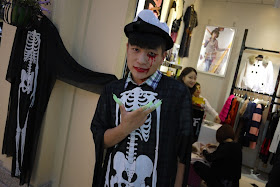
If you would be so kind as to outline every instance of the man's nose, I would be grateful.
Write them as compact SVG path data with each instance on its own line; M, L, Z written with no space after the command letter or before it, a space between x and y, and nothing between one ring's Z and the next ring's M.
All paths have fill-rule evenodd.
M147 55L144 53L140 53L138 58L138 62L142 64L146 64L147 62Z

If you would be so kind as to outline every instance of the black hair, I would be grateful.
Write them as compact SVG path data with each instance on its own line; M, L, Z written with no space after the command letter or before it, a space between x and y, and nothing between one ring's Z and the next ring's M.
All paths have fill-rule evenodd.
M165 39L160 36L155 35L148 33L140 33L134 32L136 33L132 33L129 35L128 42L129 44L138 46L142 48L149 49L157 49L158 47L162 47L161 48L164 53L166 50L166 43Z
M177 80L182 83L185 84L183 80L184 77L188 74L192 72L195 72L196 76L197 74L196 68L195 70L193 67L185 67L182 71L180 75ZM191 88L189 88L191 95L193 94L196 88L195 87L195 86Z
M192 72L195 72L196 76L197 74L196 68L195 70L193 67L185 67L182 71L179 77L178 78L179 81L183 83L184 83L183 78L188 74Z
M216 134L216 138L219 143L221 143L225 141L225 140L229 138L233 140L234 140L234 136L235 136L233 129L229 124L225 124L223 125L217 130Z
M201 84L197 82L196 82L192 89L190 89L191 95L193 95L193 93L197 90L197 86Z

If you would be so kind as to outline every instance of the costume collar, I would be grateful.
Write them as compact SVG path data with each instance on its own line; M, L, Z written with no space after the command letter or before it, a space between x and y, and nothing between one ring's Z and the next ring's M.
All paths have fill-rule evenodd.
M157 87L160 80L162 76L162 73L158 70L145 81L138 86L140 86L144 84L146 84L151 87L155 90ZM134 83L132 84L138 85L133 81L132 76L130 71L126 80L125 86L125 90L129 82Z

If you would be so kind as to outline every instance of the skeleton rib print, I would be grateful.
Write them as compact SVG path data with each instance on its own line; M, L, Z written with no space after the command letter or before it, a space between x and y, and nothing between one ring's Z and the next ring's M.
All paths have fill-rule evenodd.
M139 144L143 143L148 142L151 135L152 121L152 114L150 113L147 118L145 122L142 126L130 133L126 140L126 144L125 151L117 151L115 155L111 154L108 164L105 182L105 187L113 186L118 185L116 186L137 187L156 186L157 176L157 171L156 173L158 155L159 137L159 128L160 110L161 106L156 109L156 122L153 123L156 124L155 131L155 147L153 148L154 152L152 157L139 152ZM127 111L132 111L137 109L147 104L152 101L153 104L157 103L161 100L156 98L158 94L150 91L143 91L140 86L135 88L124 92L120 94L120 100L124 105ZM116 103L116 118L115 125L117 126L121 120L120 117L119 105ZM146 184L146 178L150 178L151 183L150 185ZM114 147L118 148L118 144Z

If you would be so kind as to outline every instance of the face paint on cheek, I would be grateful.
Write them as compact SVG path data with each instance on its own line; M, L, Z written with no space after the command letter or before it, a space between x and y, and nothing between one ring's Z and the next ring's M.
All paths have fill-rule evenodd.
M152 66L155 61L155 60L157 56L158 55L152 56L148 54L147 53L148 59L149 64L150 62L150 68Z

